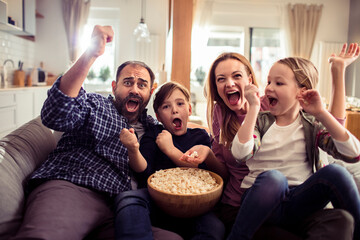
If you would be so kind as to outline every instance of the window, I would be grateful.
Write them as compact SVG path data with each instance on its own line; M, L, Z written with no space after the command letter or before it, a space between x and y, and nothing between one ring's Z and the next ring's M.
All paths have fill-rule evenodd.
M87 78L84 83L84 87L86 91L91 92L97 92L106 96L112 92L111 86L111 82L115 77L116 72L115 65L115 47L116 37L115 35L112 42L106 44L105 50L104 54L97 59L92 66L89 73ZM82 36L81 45L84 48L81 50L85 51L90 43L91 36L93 29L95 25L108 25L112 26L114 30L118 27L116 24L118 21L112 18L108 18L113 14L109 14L109 11L117 11L104 8L90 8L89 17L87 23L84 28Z
M262 28L250 28L250 61L253 68L255 72L256 78L260 86L260 90L263 91L267 83L267 75L269 70L274 62L275 62L284 56L284 54L280 46L280 29Z

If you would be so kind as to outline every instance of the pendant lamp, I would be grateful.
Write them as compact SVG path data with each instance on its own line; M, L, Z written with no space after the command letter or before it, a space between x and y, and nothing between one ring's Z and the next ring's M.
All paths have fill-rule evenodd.
M133 33L135 37L138 42L144 41L147 42L151 42L150 35L150 33L144 19L144 12L146 11L145 0L141 0L141 17L140 22L136 28L135 28Z

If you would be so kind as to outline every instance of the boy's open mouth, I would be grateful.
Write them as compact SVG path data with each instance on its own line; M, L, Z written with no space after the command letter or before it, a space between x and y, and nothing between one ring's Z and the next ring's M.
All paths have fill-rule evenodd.
M176 130L177 128L177 130L180 129L181 129L182 125L182 120L178 118L176 118L173 120L173 124Z
M126 103L126 108L128 112L133 112L137 111L137 110L139 106L139 101L136 99L129 99Z
M228 92L227 95L228 100L231 105L236 105L238 102L240 98L240 93L237 91L231 91L233 92Z

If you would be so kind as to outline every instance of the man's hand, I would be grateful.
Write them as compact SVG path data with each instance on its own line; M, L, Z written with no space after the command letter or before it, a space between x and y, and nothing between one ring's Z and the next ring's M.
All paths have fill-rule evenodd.
M123 128L120 134L120 140L127 149L128 147L128 151L133 151L133 152L138 150L139 148L139 143L135 134L135 132L133 128L128 129L124 128Z
M91 38L91 42L89 47L88 50L89 54L93 56L94 57L98 57L100 56L104 53L106 44L107 43L111 42L113 40L114 34L113 30L111 26L102 26L96 25L93 30Z
M69 97L77 97L84 81L92 65L98 57L104 53L106 43L112 41L114 34L111 26L100 26L96 25L93 31L90 45L87 50L86 50L69 70L65 73L61 79L60 83L59 90Z

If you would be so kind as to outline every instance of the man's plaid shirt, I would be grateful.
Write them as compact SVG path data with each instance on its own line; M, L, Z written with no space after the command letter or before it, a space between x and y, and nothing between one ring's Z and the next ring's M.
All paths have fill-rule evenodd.
M120 131L124 128L130 128L126 118L119 114L113 103L113 98L110 96L106 98L98 94L90 93L86 93L84 89L80 90L79 95L75 98L71 98L65 95L58 89L61 78L59 78L48 92L48 97L42 109L41 114L43 124L52 129L58 131L65 132L59 142L55 150L49 154L48 158L31 177L30 184L44 180L58 179L67 181L102 192L107 192L109 196L113 196L123 191L131 189L128 161L128 153L126 148L120 141L119 137ZM145 129L153 125L158 122L150 116L146 116L146 110L141 115L140 122L144 123Z

